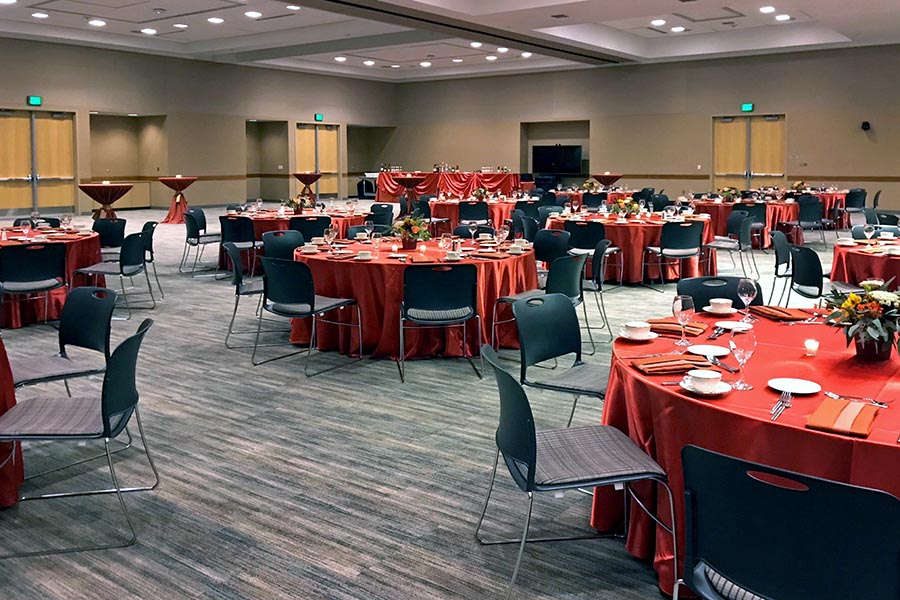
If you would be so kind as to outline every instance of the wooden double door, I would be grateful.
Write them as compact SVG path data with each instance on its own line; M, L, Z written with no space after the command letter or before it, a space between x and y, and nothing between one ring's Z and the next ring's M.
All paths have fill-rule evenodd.
M70 208L76 203L74 115L70 113L31 111L0 111L0 210L5 211L41 210L47 208Z
M716 190L726 187L733 187L739 190L746 189L753 189L764 186L785 186L786 149L785 115L753 116L714 117L713 124L714 169L713 186Z
M340 158L339 151L340 145L339 126L330 124L312 124L298 123L296 133L296 172L318 171L323 175L313 187L317 196L339 196L340 168Z

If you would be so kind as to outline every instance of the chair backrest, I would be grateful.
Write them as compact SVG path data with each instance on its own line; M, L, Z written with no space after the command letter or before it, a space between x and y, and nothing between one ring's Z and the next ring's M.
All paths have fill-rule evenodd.
M702 239L704 223L699 221L694 221L690 222L670 222L663 224L661 234L661 248L672 250L683 250L699 248L702 244Z
M120 272L124 275L132 275L140 270L145 265L145 243L144 239L146 235L144 232L129 234L122 243L119 258Z
M891 225L896 226L900 221L900 217L895 214L878 212L876 218L877 223L883 225ZM868 224L868 218L867 221Z
M551 229L542 229L537 231L533 241L533 247L535 255L535 260L551 263L556 259L567 254L571 235L568 231Z
M738 295L737 290L739 281L743 278L734 276L702 276L678 280L677 286L677 295L690 295L694 302L694 306L699 309L710 305L710 298L726 298L731 300L737 308L743 308L743 302ZM755 281L757 294L750 304L755 306L763 304L763 292L759 282Z
M823 211L823 204L814 196L804 194L797 201L799 208L799 220L803 223L814 223L821 222ZM805 199L807 196L809 200Z
M861 188L855 188L849 190L845 197L845 208L852 208L859 209L864 208L867 194L866 190Z
M529 217L522 215L520 217L520 221L522 237L528 241L533 242L539 230L539 226L537 221Z
M602 222L596 221L573 221L569 220L564 222L565 231L570 233L569 248L588 249L594 249L599 241L606 237L605 226Z
M480 220L485 221L489 218L488 206L486 202L480 201L461 201L459 204L459 221L476 221Z
M388 203L373 203L369 209L371 213L386 213L393 214L393 205Z
M100 245L104 247L118 247L122 245L125 235L126 219L117 219L98 219L93 222L92 230L98 233L99 237Z
M649 199L653 212L659 212L663 210L670 202L669 197L663 194L654 194Z
M387 226L393 224L393 216L392 212L375 212L366 216L364 220L373 222L373 224L378 225L383 225Z
M261 257L264 271L264 302L279 304L305 304L310 306L310 312L315 309L315 291L314 282L311 270L305 262L266 257Z
M107 360L110 354L110 341L111 321L116 301L117 293L110 289L98 287L85 286L76 288L69 292L60 314L58 339L60 355L66 356L66 346L74 346L101 352Z
M375 186L371 180L367 179L362 179L357 182L357 193L358 199L365 199L376 193Z
M424 197L420 196L418 200L417 200L415 212L417 212L422 218L427 219L432 219L432 214L430 204L430 200Z
M109 357L104 377L101 395L101 412L103 420L103 438L115 438L125 428L137 404L139 397L136 385L136 365L141 344L147 332L153 324L153 319L145 319L134 334L122 341Z
M816 297L821 296L823 287L823 272L822 265L817 253L811 249L803 246L790 245L790 249L792 258L792 275L791 284L794 289L799 292L796 288L800 286L807 288L813 288L817 290ZM808 296L811 294L803 294L802 295Z
M348 226L347 239L355 239L358 233L368 233L364 225ZM383 235L389 233L392 228L386 225L378 225L374 225L373 233L380 233Z
M527 382L527 368L543 361L574 353L576 362L580 362L582 350L580 328L576 310L570 298L561 294L546 294L537 297L516 301L512 308L516 323L520 345L520 381Z
M459 225L453 229L453 235L465 239L471 239L472 236L467 225ZM481 234L491 234L492 236L496 233L493 227L486 225L478 225L475 233L476 237Z
M605 278L604 270L606 263L606 251L613 243L607 239L602 239L596 244L592 258L592 270L591 279L598 290L602 289Z
M186 232L186 242L198 241L202 232L197 221L196 216L189 211L185 211L184 216Z
M314 237L322 237L324 234L324 230L331 226L332 220L330 216L324 215L318 215L316 216L294 216L290 218L288 228L292 230L298 231L303 234L305 240L310 240Z
M232 278L231 282L235 289L235 294L238 295L243 282L243 273L244 269L241 251L236 246L233 242L223 242L222 246L231 264L232 274Z
M880 219L874 208L863 207L863 213L865 217L865 224L871 224L876 225L880 223Z
M540 203L538 200L520 200L515 203L514 210L521 210L525 215L535 219L541 219L538 210Z
M255 232L252 220L248 217L237 215L222 215L219 217L222 242L246 243L255 241Z
M66 279L66 248L64 243L30 243L0 248L0 282L30 282L54 279Z
M194 220L196 225L198 229L201 233L206 231L207 227L207 222L206 218L205 213L201 208L190 208L185 211L185 216L187 221L187 215L191 215Z
M878 237L883 232L888 232L893 233L895 238L900 238L900 228L896 225L873 225L875 232L873 237ZM865 239L866 237L863 231L865 225L854 225L851 230L852 237L855 239Z
M549 205L545 206L539 206L538 209L538 219L537 219L539 227L542 228L546 226L546 222L551 214L557 214L562 212L563 208L557 205Z
M502 455L512 477L518 487L524 491L534 490L534 481L536 461L536 435L533 415L525 391L516 379L500 366L498 355L489 344L484 344L481 349L481 355L493 368L500 398L500 411L498 427L495 434L495 442Z
M685 493L685 583L703 598L721 598L709 581L707 567L754 595L776 599L833 600L847 598L900 598L900 578L897 574L897 562L900 552L900 500L885 492L826 480L747 461L689 445L681 451ZM864 507L847 519L846 507ZM805 568L797 570L797 557L802 557Z
M598 208L606 202L608 195L606 192L595 193L585 192L582 197L582 201L584 206L590 209L594 209Z
M763 202L743 202L739 205L741 210L746 212L747 216L751 218L754 224L761 224L765 225L767 222L767 205Z
M742 221L749 216L745 210L732 210L727 219L726 224L726 232L728 235L737 239L740 233Z
M293 260L294 256L294 250L298 247L304 245L305 241L303 234L298 231L290 230L276 230L263 233L262 237L265 255L274 258L279 258L287 260Z
M551 294L555 293L562 294L573 300L583 300L583 283L584 268L588 257L586 253L576 255L568 255L557 258L550 265L546 283L546 293Z
M879 205L881 196L882 190L878 190L874 196L873 199L872 208L877 209Z
M405 195L398 197L399 209L399 216L404 216L410 213L411 211L410 203L407 199Z
M154 247L153 243L155 230L158 226L158 222L154 221L149 221L144 223L141 231L144 235L143 237L145 253L148 258L147 262L153 262L155 257L154 252Z
M226 211L234 211L240 213L244 212L244 208L242 205L236 204L228 204L226 207Z
M556 194L552 191L547 191L542 192L541 197L541 206L554 205L558 205Z
M405 268L403 279L403 300L401 309L405 315L411 309L434 310L453 310L463 308L471 308L477 312L477 268L471 264L458 264L456 265L412 265Z

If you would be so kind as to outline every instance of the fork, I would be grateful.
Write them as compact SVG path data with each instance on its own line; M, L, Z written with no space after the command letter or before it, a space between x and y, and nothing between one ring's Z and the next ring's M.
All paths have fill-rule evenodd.
M778 400L772 407L769 414L775 414L779 408L785 400L788 393L789 392L783 391L780 396Z
M713 331L711 335L706 338L709 340L713 340L717 339L723 335L725 335L724 334L726 330L722 327L718 327L713 330Z
M778 419L784 411L792 406L792 394L789 392L785 392L785 399L781 402L781 406L773 415L771 420L774 421Z
M888 403L879 401L869 397L861 397L842 395L825 390L824 395L833 399L842 399L868 403L881 408L888 408Z

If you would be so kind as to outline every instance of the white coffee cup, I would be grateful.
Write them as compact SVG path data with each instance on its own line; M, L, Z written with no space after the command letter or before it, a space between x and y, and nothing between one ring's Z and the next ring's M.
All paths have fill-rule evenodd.
M320 245L325 243L325 238L323 237L313 237L311 241L312 243L316 245Z
M302 248L301 251L305 253L314 253L318 252L318 249L314 244L310 243L305 243Z
M709 300L711 312L723 313L727 313L731 311L733 303L731 299L723 298L712 298Z
M355 237L355 239L360 240L365 240L369 237L367 233L365 232L358 232Z
M488 233L482 233L478 234L478 239L481 240L489 240L493 238L492 234Z
M462 256L462 252L456 251L451 250L447 252L447 259L452 260L461 260Z
M890 231L881 231L879 235L880 239L893 239L894 237L894 233Z
M632 321L624 323L623 327L628 337L635 339L644 339L649 337L651 332L651 324L646 322L635 321Z
M524 249L522 245L513 245L508 250L509 254L514 255L520 255L524 253Z
M688 372L684 378L685 383L697 392L706 394L715 392L722 379L722 375L719 371L696 369Z
M370 259L373 257L373 253L371 251L367 251L363 250L364 251L359 251L357 254L357 258L362 259Z
M525 246L526 245L528 241L524 238L518 238L514 240L513 241L513 246L520 247L520 248Z

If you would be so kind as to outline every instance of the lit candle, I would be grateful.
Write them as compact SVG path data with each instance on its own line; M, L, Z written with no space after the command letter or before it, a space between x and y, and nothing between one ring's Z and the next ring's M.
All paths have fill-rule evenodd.
M180 174L176 174L176 178L182 178L182 175Z
M804 341L804 345L806 356L816 356L820 344L818 340L814 339L808 339Z
M393 244L391 247L392 254L393 253L397 253L399 248L397 244Z
M104 185L109 185L110 183L110 181L108 180L103 180L102 183Z
M610 171L606 171L605 170L604 175L610 175Z
M419 245L418 249L421 255L424 255L426 250L426 245L423 243Z

